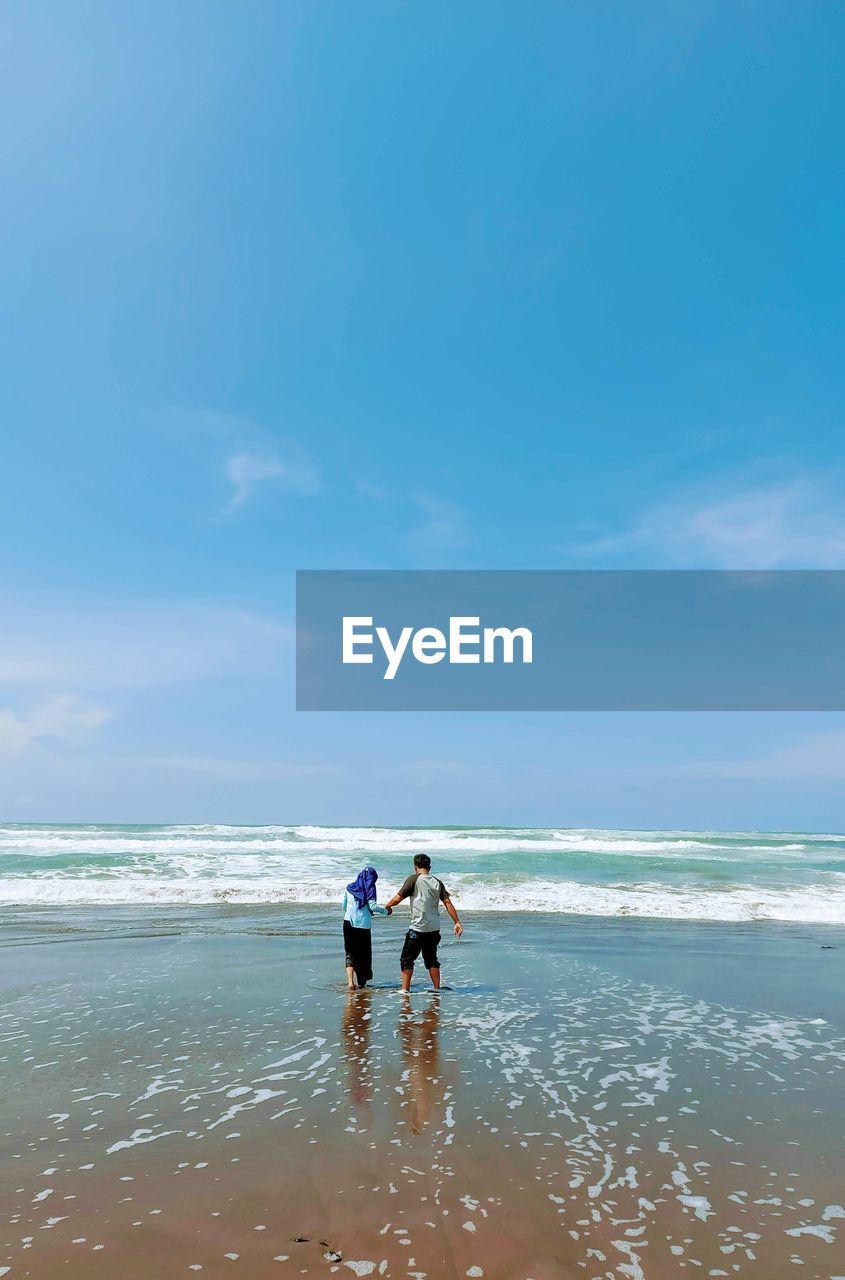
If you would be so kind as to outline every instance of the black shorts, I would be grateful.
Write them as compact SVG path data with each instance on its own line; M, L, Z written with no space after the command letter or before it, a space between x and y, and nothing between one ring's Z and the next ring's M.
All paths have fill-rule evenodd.
M354 927L349 921L343 920L343 931L345 951L345 962L347 967L352 967L358 984L372 980L373 975L372 968L372 945L370 929Z
M416 960L421 952L426 969L440 968L437 950L441 937L440 931L424 932L409 930L406 935L403 946L400 961L400 967L402 971L412 970Z

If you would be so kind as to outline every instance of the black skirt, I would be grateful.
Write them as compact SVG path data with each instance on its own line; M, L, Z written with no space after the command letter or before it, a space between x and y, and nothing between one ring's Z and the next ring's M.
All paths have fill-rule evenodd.
M361 984L371 980L373 976L372 967L372 949L371 930L366 928L356 928L349 921L343 920L343 929L346 967L353 967L357 983Z

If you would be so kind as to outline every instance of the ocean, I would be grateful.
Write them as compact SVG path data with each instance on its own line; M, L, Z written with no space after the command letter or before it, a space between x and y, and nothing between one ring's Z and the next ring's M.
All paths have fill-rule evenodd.
M0 829L0 904L26 906L149 904L318 904L339 900L346 882L366 863L378 869L383 899L392 894L408 873L414 852L427 852L462 911L539 912L729 922L761 920L829 924L845 924L845 835L787 832L628 831L566 828L257 826L215 825L1 824Z

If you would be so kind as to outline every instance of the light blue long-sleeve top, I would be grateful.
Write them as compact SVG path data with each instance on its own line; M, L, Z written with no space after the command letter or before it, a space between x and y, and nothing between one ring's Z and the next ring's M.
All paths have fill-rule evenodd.
M371 929L373 914L385 915L389 914L386 908L378 904L375 898L361 908L354 896L345 891L343 898L344 919L348 921L353 927Z

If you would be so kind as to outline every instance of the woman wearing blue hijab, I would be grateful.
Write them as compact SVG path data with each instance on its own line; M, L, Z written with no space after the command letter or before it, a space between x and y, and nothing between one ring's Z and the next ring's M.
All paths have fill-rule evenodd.
M379 905L376 899L376 884L378 874L373 866L367 866L358 875L354 881L347 885L343 899L343 929L348 987L351 991L357 987L363 988L372 977L372 955L371 926L374 915L391 915L393 910Z

